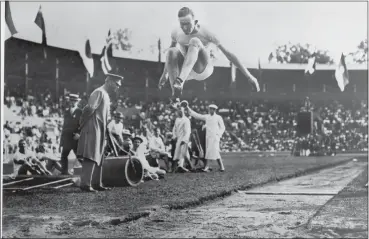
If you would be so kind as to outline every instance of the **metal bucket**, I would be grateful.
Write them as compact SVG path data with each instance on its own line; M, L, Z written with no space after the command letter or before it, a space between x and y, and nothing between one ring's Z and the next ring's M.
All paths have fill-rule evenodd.
M102 176L102 181L105 186L113 187L136 186L141 183L143 178L144 172L141 162L136 158L131 158L130 161L128 156L122 156L118 157L108 157L104 160Z

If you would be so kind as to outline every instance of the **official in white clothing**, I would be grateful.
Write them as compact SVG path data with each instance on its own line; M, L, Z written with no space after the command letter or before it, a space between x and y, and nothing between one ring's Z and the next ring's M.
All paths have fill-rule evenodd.
M178 117L176 118L173 130L173 139L177 140L176 141L176 144L173 159L173 166L175 166L177 161L178 162L178 166L177 171L180 172L188 172L188 171L184 166L184 162L185 158L189 163L190 161L190 157L188 149L188 145L190 140L191 130L191 124L189 118L184 115L184 108L178 105L177 114ZM174 171L174 167L172 167L172 171Z
M207 172L209 170L208 161L211 160L217 160L221 171L222 172L225 170L220 153L220 140L225 130L225 126L222 118L220 115L216 114L217 106L213 104L209 105L209 114L202 115L195 112L189 108L187 101L182 101L181 105L188 108L188 110L191 116L196 119L205 121L206 136L205 164L203 171Z

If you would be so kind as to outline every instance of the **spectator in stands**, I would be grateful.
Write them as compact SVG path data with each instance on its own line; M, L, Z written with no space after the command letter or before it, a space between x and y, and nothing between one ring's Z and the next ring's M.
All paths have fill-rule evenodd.
M51 175L52 173L47 170L45 164L41 162L40 161L37 157L35 152L30 150L27 148L25 140L21 139L18 143L18 147L19 147L18 151L14 154L13 158L14 168L14 174L17 175L25 175L29 174L44 175Z
M35 152L37 156L37 157L41 162L45 162L45 166L48 171L51 172L52 172L56 169L57 170L62 174L63 174L64 170L60 162L61 161L60 154L56 152L56 146L53 146L53 149L48 149L45 144L41 144L36 148Z
M251 150L284 151L291 151L295 137L296 132L295 128L297 123L295 118L296 114L304 104L303 100L288 103L284 101L278 102L256 101L240 102L220 100L216 102L222 110L222 115L227 129L221 141L221 148L222 152ZM50 101L54 98L49 91L39 92L34 90L32 96L24 100L16 91L5 97L4 117L9 122L4 125L4 133L8 134L8 154L17 149L19 138L32 137L28 141L32 146L42 142L58 143L58 134L62 129L56 114L52 113L57 109L65 109L65 96L61 97L60 108L57 103ZM314 120L318 129L317 134L324 138L326 133L330 132L331 138L335 140L336 144L334 148L337 152L353 150L367 150L367 114L367 107L365 102L355 101L342 103L338 102L318 101L311 99L310 108L314 110L314 115L321 117ZM126 108L133 107L137 114L145 112L145 120L149 120L165 134L171 130L176 114L166 107L163 101L138 102L136 108L134 99L121 98L122 106ZM193 98L193 108L202 114L206 111L205 102ZM140 129L140 116L135 121L128 118L124 121L126 127ZM47 105L50 109L50 120L45 127L40 127L45 120L42 111ZM28 106L24 118L20 117L21 106L26 105L28 100ZM263 125L258 129L254 127L254 123ZM241 127L243 120L246 124L246 128ZM36 109L36 113L32 115L32 108ZM200 121L194 123L199 126ZM29 131L35 132L30 135ZM32 123L27 125L27 121ZM332 148L329 143L330 151ZM40 112L37 111L40 106Z
M166 153L165 147L162 136L161 135L159 127L154 130L154 134L150 137L149 138L149 149L151 158L157 160L164 160L166 166L166 170L169 171L170 170L169 165L169 155L167 151ZM152 166L154 165L158 165L157 161L153 164L149 164ZM149 162L150 163L150 160L148 160Z
M133 147L131 151L131 152L141 163L144 169L144 171L145 177L152 178L150 179L158 180L159 176L163 176L167 173L163 170L162 170L158 167L152 167L147 160L145 154L146 146L142 144L144 140L139 136L137 136L133 138Z
M133 147L133 143L131 139L132 135L129 130L125 129L123 129L123 134L122 132L123 138L123 149L128 153Z
M120 146L123 144L123 132L124 128L123 121L123 114L119 112L116 112L114 115L114 120L113 120L109 123L107 127L109 131L110 132L111 132L113 136L117 141Z

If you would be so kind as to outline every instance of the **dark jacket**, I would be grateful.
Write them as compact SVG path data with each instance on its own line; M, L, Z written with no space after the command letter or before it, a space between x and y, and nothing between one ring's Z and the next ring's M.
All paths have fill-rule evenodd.
M63 128L61 134L60 146L61 146L66 149L73 149L77 148L78 142L78 140L74 140L73 138L75 133L79 133L80 132L79 127L79 123L82 112L81 108L77 108L72 115L69 108L65 110L64 115L64 121Z

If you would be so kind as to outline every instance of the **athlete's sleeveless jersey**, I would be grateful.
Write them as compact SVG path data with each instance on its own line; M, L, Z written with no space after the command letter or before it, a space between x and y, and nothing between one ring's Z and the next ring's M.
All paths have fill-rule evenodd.
M208 47L210 43L212 43L217 46L221 45L217 37L212 33L207 30L203 25L199 26L198 31L194 34L186 35L180 27L179 27L172 31L171 37L173 42L177 42L179 48L183 55L185 55L188 49L189 43L189 42L192 38L196 38L200 39L206 49Z

